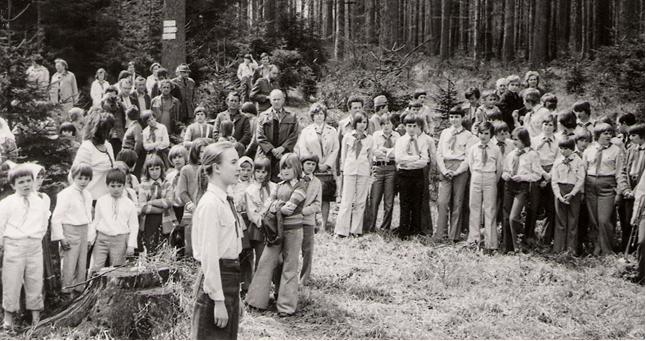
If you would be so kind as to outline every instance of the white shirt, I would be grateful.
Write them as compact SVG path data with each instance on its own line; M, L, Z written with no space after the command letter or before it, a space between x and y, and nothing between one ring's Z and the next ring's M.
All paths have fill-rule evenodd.
M249 64L243 62L243 63L239 64L239 66L237 72L237 76L239 80L241 80L246 77L252 77L254 73L256 68L258 67L257 63L253 62L247 63Z
M101 106L101 102L103 98L105 90L106 89L110 86L108 82L104 81L94 80L91 86L91 93L90 93L92 100L92 106L98 108L102 107Z
M341 168L344 175L349 175L370 176L371 162L373 151L373 139L371 135L366 135L366 137L361 140L361 147L357 158L355 147L356 138L354 136L355 131L354 130L344 136L341 147Z
M541 166L553 165L554 162L559 154L559 150L558 143L557 139L555 135L548 137L543 134L541 134L531 138L531 144L533 149L539 154Z
M502 171L503 159L500 149L491 139L486 145L485 149L487 157L486 162L484 162L482 150L482 142L472 145L468 150L466 156L468 165L471 172L496 173L500 175Z
M110 236L129 234L128 243L128 247L137 248L137 237L139 226L136 204L132 200L128 199L125 193L119 198L114 198L109 193L103 196L98 199L95 208L95 215L93 223L90 226L88 232L88 241L93 243L96 237L97 231Z
M78 150L73 163L74 164L86 163L92 168L93 172L92 180L91 180L86 189L91 193L93 200L96 200L107 193L106 176L109 170L113 168L114 160L114 156L112 147L110 143L106 141L104 145L106 149L105 153L98 150L96 146L89 140L84 140ZM68 177L71 183L71 175Z
M378 130L373 133L373 139L375 146L375 154L374 161L394 161L395 157L394 150L396 142L400 137L399 133L393 130L388 138L384 134L383 130ZM386 139L390 139L391 147L389 148L385 148ZM381 150L385 153L378 157L376 155L376 151Z
M441 132L437 148L437 160L438 168L441 173L446 173L447 169L445 165L445 160L464 161L458 168L464 168L466 171L466 151L468 147L478 142L478 139L470 132L462 127L457 128L457 129L452 126L445 129Z
M293 151L300 156L307 155L316 155L319 159L319 164L325 164L334 170L337 157L340 149L337 130L329 125L325 124L322 129L315 124L310 124L302 130Z
M206 192L200 200L193 215L193 221L192 240L195 260L200 261L204 277L203 290L213 301L225 301L221 283L219 259L238 259L239 255L242 250L242 230L237 221L242 222L242 218L236 216L227 200L227 193L209 182Z
M35 193L30 193L26 198L15 193L0 201L0 243L3 243L3 238L18 239L32 238L33 239L42 239L47 230L48 219L50 215L49 206L50 201L48 195L42 194L42 197Z
M89 225L92 220L92 197L90 193L87 189L80 190L76 185L71 185L57 194L57 199L56 206L53 212L51 222L51 240L54 241L64 239L62 224L76 225Z
M415 169L423 169L430 161L430 155L428 141L426 138L421 138L417 136L412 137L408 134L405 134L396 141L394 154L398 169L406 169L410 170ZM417 149L416 151L413 139L416 140L417 145Z
M153 137L151 134L151 127L149 126L144 129L142 133L143 145L145 150L149 152L151 151L164 149L169 148L170 144L169 138L166 126L157 122L156 126L154 130L155 139L153 141Z

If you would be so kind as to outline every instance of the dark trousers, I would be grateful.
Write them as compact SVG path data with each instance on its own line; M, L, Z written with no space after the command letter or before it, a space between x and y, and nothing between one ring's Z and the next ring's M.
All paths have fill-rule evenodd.
M144 225L142 233L140 233L141 237L141 245L145 247L149 253L157 249L161 243L162 239L162 226L163 214L146 214L144 220Z
M615 195L616 181L614 176L586 176L585 183L586 204L590 220L589 239L594 245L594 255L604 255L611 254L615 243L614 232L615 234L615 220L613 219L615 208Z
M421 210L424 188L423 169L416 169L414 170L397 170L397 177L398 185L400 196L400 218L399 233L401 237L404 237L420 233Z
M214 302L203 290L204 275L200 274L196 290L196 301L193 312L191 334L191 339L229 340L233 340L237 339L239 320L239 308L240 300L239 296L240 278L240 265L238 260L228 260L220 259L220 274L225 301L225 305L228 316L228 324L223 328L218 328L214 323Z
M383 199L383 205L384 209L383 218L380 229L388 231L391 227L392 216L395 196L396 176L395 165L387 165L385 166L376 166L373 175L373 181L370 192L370 207L371 209L369 213L369 231L375 231L376 227L376 221L379 209L379 205Z
M626 250L632 229L630 222L633 212L634 198L622 198L617 204L617 208L621 230L621 239L620 250L616 250L622 252Z
M572 253L576 253L578 249L578 222L581 205L581 195L579 192L576 196L572 197L569 204L563 203L557 199L555 202L555 219L554 242L553 248L554 252L562 252L566 250ZM563 196L571 192L574 185L568 184L559 184L560 193Z
M118 138L110 138L109 141L113 149L113 155L116 157L121 150L122 148L122 139Z
M545 219L543 235L542 236L542 242L549 245L552 241L554 236L554 213L555 215L554 197L550 183L548 182L545 186L541 187L541 181L531 183L529 191L529 206L527 210L525 229L525 237L528 239L535 239L536 235L535 233L536 223L541 212L544 212ZM549 168L543 167L549 173Z
M420 222L420 228L422 233L428 236L433 236L433 229L431 213L430 206L430 194L429 190L430 184L429 173L430 169L430 165L426 164L428 165L423 168L423 195L421 203Z
M518 248L517 234L521 231L522 226L522 222L519 215L526 204L529 191L529 182L518 182L511 180L505 182L504 188L503 215L502 243L500 245L502 251L504 252L513 251Z

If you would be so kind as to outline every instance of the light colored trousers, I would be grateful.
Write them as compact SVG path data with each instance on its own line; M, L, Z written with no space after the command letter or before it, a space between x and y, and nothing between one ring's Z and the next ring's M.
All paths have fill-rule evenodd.
M479 243L480 239L480 227L484 215L484 225L485 229L484 236L486 249L498 249L498 240L496 224L497 186L497 178L496 173L484 173L476 171L471 174L471 179L469 195L470 200L469 205L470 210L469 219L469 232L467 240L468 243Z
M589 232L589 240L594 243L594 255L605 255L612 254L615 238L615 220L613 220L613 215L615 211L616 181L614 176L586 176L585 183L585 200L590 219Z
M257 268L248 290L246 300L249 305L259 309L268 309L269 297L274 271L279 264L281 253L284 261L282 268L278 297L276 303L278 312L292 314L296 311L298 300L299 278L299 260L303 239L303 232L302 228L285 230L282 243L278 245L266 246L263 251Z
M86 281L86 268L88 245L87 239L88 233L88 225L73 225L63 224L64 237L70 243L70 250L62 250L62 293L68 293L74 291L82 292L85 286L81 285L72 288L67 288Z
M343 181L342 198L335 226L335 234L346 236L350 234L361 234L363 230L363 219L369 188L370 176L350 175L343 175Z
M122 234L114 236L110 236L101 232L98 232L92 255L92 274L100 270L109 258L109 266L120 266L125 262L125 258L129 234Z
M300 274L300 281L302 285L305 285L309 282L312 268L312 264L314 248L314 232L315 226L305 225L304 224L303 229L302 254L303 262Z
M4 237L4 249L2 267L3 304L2 305L4 310L10 312L18 312L20 309L20 295L21 289L24 283L26 310L38 311L43 310L44 306L43 295L43 261L42 240L30 238L20 239L12 239Z
M439 239L447 238L447 229L449 240L456 241L460 236L462 221L463 204L469 177L468 171L460 174L449 179L440 174L440 181L438 187L438 218L435 235ZM460 163L457 161L444 161L448 169L456 170ZM449 224L449 213L450 215L450 227Z

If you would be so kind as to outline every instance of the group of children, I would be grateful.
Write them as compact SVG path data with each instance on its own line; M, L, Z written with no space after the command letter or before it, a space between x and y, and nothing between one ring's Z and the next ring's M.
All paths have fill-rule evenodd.
M271 162L265 157L248 158L232 138L233 123L224 118L217 129L206 122L206 109L195 108L195 122L186 129L184 142L171 147L169 137L150 111L128 110L129 125L115 163L104 178L108 193L94 200L87 188L94 174L90 164L74 164L69 174L70 186L59 193L51 219L51 238L61 245L63 293L74 295L84 289L89 249L92 256L90 273L99 272L105 265L122 266L129 255L156 250L166 239L183 247L184 255L200 260L202 273L194 320L194 338L236 334L239 284L250 308L268 309L273 281L277 311L282 315L292 315L297 309L299 284L307 284L311 275L315 232L326 227L331 169L337 169L339 212L333 233L342 238L376 230L376 218L382 200L384 209L381 229L391 230L392 210L396 193L400 199L400 220L396 232L403 238L419 234L433 235L436 242L458 242L467 226L466 246L491 254L497 250L507 252L534 246L537 242L536 221L544 218L539 240L557 252L581 253L584 242L592 245L595 256L616 251L615 221L622 221L622 247L629 246L633 200L644 169L644 126L631 114L623 114L615 120L605 116L592 122L589 102L577 102L572 108L556 113L556 95L540 93L537 74L528 73L527 88L520 91L520 77L513 76L497 81L495 90L484 91L481 102L478 88L467 89L465 105L452 108L448 114L449 127L441 131L437 145L434 137L435 117L424 103L426 93L418 91L403 114L390 113L386 96L375 97L373 115L365 114L363 100L355 96L348 100L349 115L334 128L326 124L327 108L318 102L309 110L315 125L309 137L301 135L294 151L287 151L280 159L280 183L270 182ZM45 173L41 166L24 164L11 167L7 179L16 192L0 202L0 236L3 241L3 304L6 326L11 329L22 284L25 288L27 307L36 323L42 308L42 242L50 218L49 198L38 190ZM429 188L433 168L438 170L438 219L434 229L431 221ZM224 138L211 139L215 130L224 131ZM307 151L310 136L318 152ZM141 120L148 127L136 129Z

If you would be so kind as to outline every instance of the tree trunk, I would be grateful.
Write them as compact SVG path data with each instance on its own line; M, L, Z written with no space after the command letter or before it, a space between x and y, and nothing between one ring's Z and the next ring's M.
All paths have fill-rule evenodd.
M446 60L449 56L450 23L451 0L441 0L441 29L440 52L440 60L442 61Z
M155 269L130 267L116 269L98 276L90 282L81 295L74 300L66 309L59 313L43 320L35 327L29 331L28 338L43 338L50 333L52 327L94 330L98 327L109 327L114 338L121 339L147 339L154 335L152 330L155 326L155 321L161 321L173 315L179 304L177 297L169 289L161 288L162 284L168 281L171 277L171 270L167 267L162 267Z
M399 12L398 14L399 4L397 0L381 0L382 5L380 9L380 46L390 50L398 40L397 34L399 27Z
M480 62L481 38L482 37L481 30L481 19L480 15L481 7L481 0L473 0L474 7L473 10L473 29L472 27L473 35L473 57L476 65Z
M570 35L570 42L569 47L572 52L576 52L581 50L581 45L582 27L581 15L582 5L581 0L571 0L571 12L570 20L571 24Z
M424 18L424 41L433 37L432 29L433 30L432 10L433 0L425 0ZM430 40L424 48L427 54L431 55L433 52L433 45L434 41Z
M514 59L514 53L515 49L513 45L514 43L514 22L515 4L515 0L505 0L504 17L503 39L502 46L501 56L504 63L508 63Z
M336 24L334 46L334 58L337 60L342 60L344 53L344 44L343 37L345 32L344 27L345 20L344 15L345 11L344 0L335 0L336 17L335 18Z
M557 8L556 23L557 28L556 37L556 56L557 58L566 54L569 42L570 32L570 5L568 0L558 0Z
M640 12L640 1L636 0L618 0L617 9L618 14L617 17L617 30L616 43L624 40L627 38L637 37L639 32Z
M547 61L548 47L548 30L550 7L549 1L544 1L538 0L536 3L533 35L533 44L530 55L530 64L533 66L543 65Z
M468 7L469 2L466 0L459 0L459 22L458 26L459 26L458 32L459 48L463 54L466 54L468 50L468 15L469 5Z
M431 0L431 22L432 26L431 30L432 46L432 54L436 55L440 53L441 30L442 24L442 0Z
M376 35L376 29L375 20L376 22L375 13L375 0L365 0L365 37L364 41L368 43L373 44L378 42Z
M334 32L333 28L334 24L334 13L333 15L334 7L334 0L322 0L322 25L321 32L323 40L329 40Z

